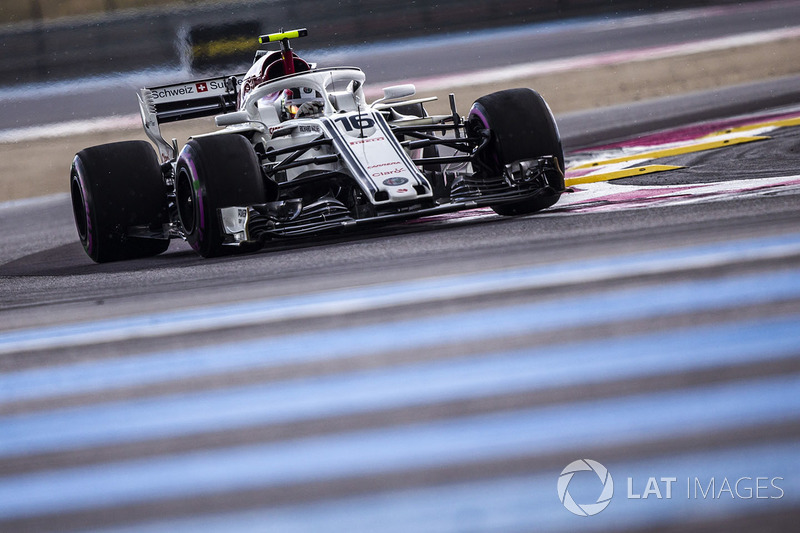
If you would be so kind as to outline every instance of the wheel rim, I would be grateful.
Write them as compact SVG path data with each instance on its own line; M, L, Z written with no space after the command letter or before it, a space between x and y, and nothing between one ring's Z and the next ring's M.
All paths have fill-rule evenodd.
M194 230L195 226L195 200L191 177L185 169L181 169L178 178L176 186L176 198L179 217L184 230L187 234L191 234Z

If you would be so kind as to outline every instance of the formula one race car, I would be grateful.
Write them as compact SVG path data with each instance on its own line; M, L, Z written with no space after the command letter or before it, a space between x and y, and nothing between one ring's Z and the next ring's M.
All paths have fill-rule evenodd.
M86 253L97 263L164 253L171 238L183 238L204 258L260 248L268 241L295 236L306 236L486 206L503 215L529 214L554 205L564 190L564 156L558 130L551 111L540 95L529 89L504 90L477 99L466 117L459 116L452 94L449 115L428 116L423 104L436 98L410 99L416 92L413 84L384 88L384 96L368 105L364 98L365 73L355 67L317 68L294 54L288 40L306 35L306 29L261 36L261 44L280 42L280 50L257 50L255 62L246 74L213 78L140 90L138 95L145 132L158 148L160 159L147 141L120 142L87 148L76 155L71 168L71 197L77 229ZM213 115L219 130L191 138L182 149L161 137L160 124Z

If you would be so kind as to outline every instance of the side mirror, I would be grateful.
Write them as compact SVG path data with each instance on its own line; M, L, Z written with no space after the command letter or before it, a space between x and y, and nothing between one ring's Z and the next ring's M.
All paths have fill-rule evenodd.
M245 111L236 111L238 112L227 113L229 114L217 115L215 118L215 124L219 127L234 125L245 123L252 121L249 114Z
M416 89L414 84L404 84L403 85L399 85L383 88L384 96L371 104L373 105L382 102L401 99L410 97L416 94Z

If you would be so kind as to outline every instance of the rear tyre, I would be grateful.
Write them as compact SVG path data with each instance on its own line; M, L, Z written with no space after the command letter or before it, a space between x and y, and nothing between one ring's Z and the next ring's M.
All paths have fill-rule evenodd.
M238 246L223 246L222 227L217 209L226 207L254 205L267 202L265 187L256 153L249 141L244 136L229 134L194 139L189 141L179 155L176 170L176 195L179 217L188 243L203 257L213 257L238 252L256 251L262 244L255 243Z
M480 162L494 176L502 175L505 165L522 160L535 159L545 156L554 156L562 173L550 173L548 177L550 186L542 190L540 195L518 202L493 206L494 212L507 216L527 214L542 210L555 204L564 190L564 160L563 149L557 126L551 111L543 98L536 91L525 88L500 91L481 97L474 103L467 120L467 127L471 137L481 130L489 130L491 137L488 145L478 156Z
M70 188L74 218L81 243L88 256L98 263L152 256L162 253L168 248L169 239L156 239L130 236L129 231L135 227L148 227L155 233L160 232L167 221L167 206L165 186L156 154L150 145L143 141L129 141L96 146L80 151L74 158L70 175Z

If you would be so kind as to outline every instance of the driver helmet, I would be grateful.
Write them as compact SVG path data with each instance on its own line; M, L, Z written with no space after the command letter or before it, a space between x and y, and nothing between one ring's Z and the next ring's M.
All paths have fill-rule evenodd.
M311 117L320 115L324 107L324 100L321 94L313 88L307 87L298 87L284 90L281 99L281 120L288 120L301 117Z

